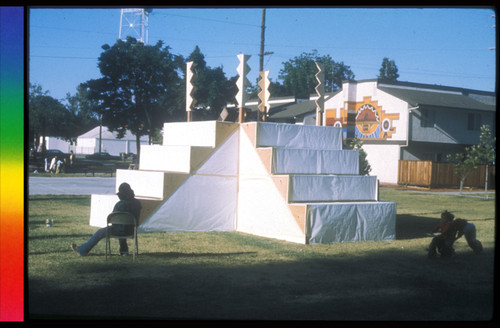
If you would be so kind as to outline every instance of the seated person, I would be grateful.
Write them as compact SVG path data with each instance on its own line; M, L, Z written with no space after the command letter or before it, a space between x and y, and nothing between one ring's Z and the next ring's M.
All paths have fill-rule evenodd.
M122 183L119 187L119 191L117 194L120 200L114 206L113 212L128 212L132 214L138 223L142 206L139 200L136 199L133 191L128 183ZM95 245L102 239L106 237L106 227L104 227L95 232L88 241L80 246L77 246L75 243L71 244L71 248L81 256L86 256ZM110 227L112 230L113 234L126 235L133 233L133 225L127 225L115 224ZM120 250L120 255L128 255L128 246L125 238L119 238Z

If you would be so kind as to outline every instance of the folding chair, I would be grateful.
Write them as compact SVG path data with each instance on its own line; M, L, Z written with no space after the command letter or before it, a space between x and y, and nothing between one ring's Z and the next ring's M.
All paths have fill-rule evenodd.
M138 255L137 225L137 223L134 216L128 212L113 212L108 215L107 219L106 240L106 253L105 257L107 260L108 250L109 248L109 253L111 256L110 239L113 238L117 238L134 239L133 254L133 259L135 262L136 251ZM133 225L134 229L133 234L126 235L120 234L114 234L110 228L114 224Z

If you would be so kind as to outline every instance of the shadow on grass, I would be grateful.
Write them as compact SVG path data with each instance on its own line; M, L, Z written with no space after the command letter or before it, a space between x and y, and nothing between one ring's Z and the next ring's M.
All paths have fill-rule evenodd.
M105 320L122 319L213 320L401 320L487 320L491 318L493 305L493 277L492 252L489 248L480 257L466 251L447 261L430 260L418 252L389 249L384 251L371 251L361 257L342 257L334 256L318 260L304 259L300 260L264 262L251 264L230 264L217 260L204 263L176 263L155 258L131 265L126 263L72 264L68 272L72 279L65 280L34 277L29 280L29 318L35 320L101 319ZM254 252L237 252L219 254L151 253L155 256L211 256L249 254ZM463 280L450 281L449 277L458 271L462 271ZM481 284L460 284L467 281L483 281ZM444 291L448 301L443 302L441 296Z
M431 232L434 226L438 224L439 219L426 217L417 216L406 214L400 214L396 216L396 239L401 240L414 239L427 237L427 234Z
M246 255L255 255L259 253L255 252L246 252L224 253L191 253L171 252L159 253L161 252L153 253L148 252L146 253L141 253L139 250L139 254L136 254L136 257L140 257L144 259L166 259L171 258L169 259L176 258L199 258L208 257L206 258L215 257L224 257ZM115 253L112 253L110 256L108 253L108 257L119 257L121 256ZM101 254L94 254L90 253L86 256L105 256ZM130 249L129 257L133 256L132 255L132 251Z
M87 240L90 236L88 233L86 234L73 234L59 235L55 234L53 235L33 236L29 236L29 239L32 240L48 240L52 239L69 238L75 239L82 238L87 238Z
M186 258L209 257L226 257L230 256L249 255L256 255L258 252L245 252L223 253L183 253L179 252L155 253L151 253L147 252L149 253L145 253L138 255L142 257L157 258Z

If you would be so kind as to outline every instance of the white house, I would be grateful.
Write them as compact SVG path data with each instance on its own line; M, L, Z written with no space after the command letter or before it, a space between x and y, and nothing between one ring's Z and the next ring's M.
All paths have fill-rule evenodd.
M447 154L463 151L466 146L479 143L480 129L481 125L490 125L493 135L496 130L496 94L491 92L436 85L375 79L358 81L352 80L344 81L341 89L332 94L326 95L322 124L328 126L342 127L344 132L344 140L356 137L362 140L367 159L372 168L371 175L376 175L381 182L397 184L398 179L398 160L428 160L438 162L444 162ZM280 112L270 114L269 121L301 124L315 124L316 103L312 99L307 102L284 106Z
M71 147L71 143L70 142L58 137L48 136L46 137L45 138L45 143L46 149L54 149L59 150L63 152L68 153ZM42 143L42 137L40 137L40 143Z
M99 151L99 140L101 140L101 151L117 156L121 153L137 153L136 141L136 137L128 130L122 139L117 138L118 133L109 131L107 127L103 126L98 126L93 129L81 135L77 139L76 146L70 146L70 149L76 154L91 154ZM142 136L140 140L141 145L148 145L148 136Z

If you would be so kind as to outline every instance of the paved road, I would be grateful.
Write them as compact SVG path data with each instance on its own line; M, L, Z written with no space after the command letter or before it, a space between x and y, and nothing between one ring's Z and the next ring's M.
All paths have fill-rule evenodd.
M29 195L46 194L70 194L79 195L102 194L114 194L115 192L116 177L66 177L62 178L48 177L29 177L28 183Z

